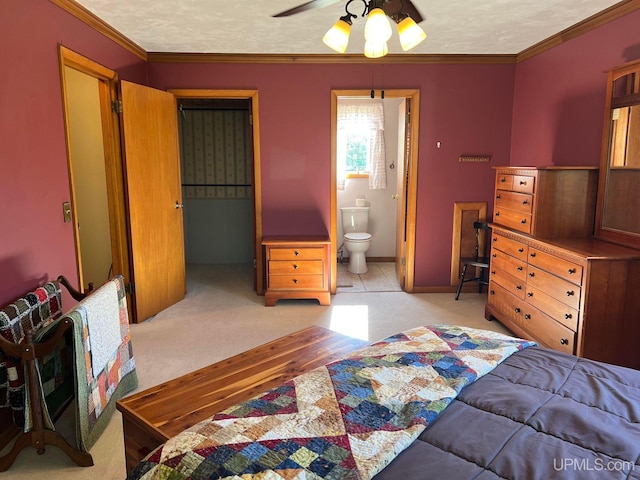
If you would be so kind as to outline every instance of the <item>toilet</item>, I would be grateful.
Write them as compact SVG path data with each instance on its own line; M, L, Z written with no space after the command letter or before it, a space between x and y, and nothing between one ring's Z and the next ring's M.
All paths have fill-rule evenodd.
M344 237L344 247L349 253L349 259L348 272L356 274L366 273L368 270L366 263L365 253L369 248L371 243L372 235L367 232L368 228L369 206L352 206L348 207L340 207Z

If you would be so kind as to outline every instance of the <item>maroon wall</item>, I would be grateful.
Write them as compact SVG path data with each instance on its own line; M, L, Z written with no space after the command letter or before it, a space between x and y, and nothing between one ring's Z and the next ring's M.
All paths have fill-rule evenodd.
M46 0L21 0L17 2L3 1L0 16L0 39L3 70L0 80L0 304L5 304L48 280L63 274L74 280L77 276L72 224L62 221L62 202L70 200L58 54L58 42L114 70L122 70L122 77L138 81L147 79L144 62Z
M264 233L320 233L329 229L330 89L361 88L419 88L421 92L418 182L418 207L415 286L432 287L448 285L449 279L453 202L487 200L492 208L493 165L598 164L604 100L604 69L640 57L640 13L636 12L517 65L287 65L149 64L148 69L143 61L46 0L3 1L0 28L4 71L0 83L0 305L5 303L50 278L63 274L75 279L76 271L72 225L62 222L61 202L70 200L67 171L57 47L59 43L118 72L120 78L161 88L246 88L259 90L261 137ZM491 164L459 164L460 154L491 154Z
M512 93L515 65L314 65L172 64L149 64L149 82L155 88L232 88L257 89L259 93L260 139L262 178L263 227L265 235L289 233L322 233L330 231L330 100L332 89L370 89L373 82L376 89L411 88L420 90L420 128L418 174L417 238L415 283L417 287L449 285L453 204L462 201L486 201L492 205L493 177L491 166L509 164ZM459 164L458 159L461 154L488 154L492 156L491 164ZM441 148L435 148L439 140Z
M640 11L636 11L518 64L516 72L512 141L511 148L511 164L519 166L534 165L553 165L572 166L583 165L598 166L601 149L607 77L605 71L612 67L640 58Z

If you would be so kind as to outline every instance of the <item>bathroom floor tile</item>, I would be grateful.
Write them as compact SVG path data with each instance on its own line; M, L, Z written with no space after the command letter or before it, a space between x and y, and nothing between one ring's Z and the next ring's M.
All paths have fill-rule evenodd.
M348 262L342 264L338 264L337 273L337 292L351 293L358 292L386 292L401 291L395 272L395 263L391 262L381 262L367 263L368 272L361 274L353 274L348 271Z

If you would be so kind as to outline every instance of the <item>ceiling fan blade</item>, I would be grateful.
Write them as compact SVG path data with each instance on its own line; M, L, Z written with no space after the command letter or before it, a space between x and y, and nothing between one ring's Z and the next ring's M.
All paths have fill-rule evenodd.
M392 15L399 12L402 6L402 11L407 14L417 23L421 23L424 19L422 15L411 1L412 0L388 0L384 3L383 8L387 15Z
M341 0L312 0L310 1L274 15L271 17L284 17L303 12L312 9L325 7L339 2Z

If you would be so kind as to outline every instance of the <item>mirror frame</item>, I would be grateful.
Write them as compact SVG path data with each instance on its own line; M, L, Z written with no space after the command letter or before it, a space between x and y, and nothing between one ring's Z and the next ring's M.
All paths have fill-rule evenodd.
M627 75L634 73L640 78L640 60L636 60L611 69L607 72L608 76L604 114L602 143L597 202L595 225L595 238L635 248L640 248L640 234L603 226L604 215L605 198L607 191L607 183L609 179L610 163L610 142L612 126L612 107L615 81ZM629 96L636 98L640 104L640 92Z

